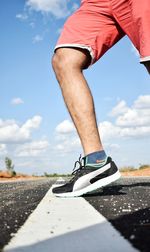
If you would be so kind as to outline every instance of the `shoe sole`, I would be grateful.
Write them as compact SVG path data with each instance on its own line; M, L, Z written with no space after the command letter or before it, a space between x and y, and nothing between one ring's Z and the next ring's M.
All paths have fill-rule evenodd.
M88 186L87 187L80 190L66 193L60 193L58 194L54 193L55 196L60 197L78 197L88 193L96 190L97 189L101 188L117 180L121 177L121 175L119 171L116 172L116 173L110 176L97 181L94 183Z

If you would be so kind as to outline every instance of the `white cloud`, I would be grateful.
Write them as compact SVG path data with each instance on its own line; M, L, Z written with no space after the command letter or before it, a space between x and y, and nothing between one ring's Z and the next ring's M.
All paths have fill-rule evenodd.
M134 108L139 109L150 109L150 95L142 95L138 97L138 98L134 103Z
M37 35L34 36L32 40L33 43L37 43L43 41L43 37L42 36L37 34Z
M20 14L22 13L20 13L16 15L16 18L22 21L27 20L28 19L28 15L25 13Z
M110 114L114 116L116 116L116 120L114 123L107 121L100 123L99 127L100 133L102 136L103 140L111 139L129 137L141 138L142 137L149 137L150 135L150 98L149 94L144 96L140 96L134 101L132 106L128 108L125 102L126 101L120 101L112 110Z
M26 5L33 10L37 11L41 11L43 13L49 13L53 15L58 18L61 18L66 16L70 14L70 11L69 11L67 6L68 0L36 0L27 0L27 1Z
M43 118L37 115L32 118L27 120L24 124L20 126L15 120L4 120L0 119L0 142L3 143L16 143L29 141L31 136L32 130L35 129L39 128L40 125Z
M72 152L79 151L81 152L81 145L80 140L77 134L73 123L68 120L64 120L64 121L57 125L56 130L55 128L56 138L56 143L53 148L53 150L60 154L61 156L65 156L67 154Z
M107 141L108 139L115 138L117 136L119 136L120 132L120 128L114 125L110 122L109 121L105 121L101 123L98 126L99 131L102 139L104 140L102 141Z
M75 132L75 128L73 124L73 123L68 120L65 120L59 124L56 128L57 129L55 129L57 133L62 134L66 134L70 133Z
M149 137L150 135L150 126L146 126L130 127L120 127L116 125L111 123L111 122L106 121L99 124L99 130L102 137L103 141L107 141L113 139L117 139L121 140L122 138L133 137L137 139L143 137Z
M58 152L62 154L60 155L65 155L69 153L77 150L81 152L80 150L81 148L81 144L78 136L71 135L73 136L68 137L70 136L66 136L61 143L56 144L53 149Z
M110 114L112 116L117 116L123 114L128 111L128 108L125 101L123 100L119 102L112 110Z
M13 98L11 102L12 105L17 105L25 103L24 102L21 98L17 97L18 98Z
M150 108L149 110L145 110L143 109L137 110L133 108L131 109L129 109L125 114L118 117L116 121L116 125L126 127L132 127L145 126L149 126L150 124Z
M49 144L47 140L41 140L37 141L34 141L30 143L26 143L21 146L17 148L16 153L17 156L20 157L29 157L38 156L42 153L46 151L49 146Z
M107 148L107 151L111 152L115 152L114 153L119 151L120 149L120 144L116 143L105 142L104 146L106 150Z
M21 128L22 132L25 131L30 131L30 130L39 128L40 124L41 124L42 118L42 117L37 115L33 117L34 118L29 119L24 123L26 124L23 124Z
M137 97L137 100L134 101L133 106L125 111L123 115L119 116L116 121L116 124L119 126L125 126L130 127L135 126L133 127L144 126L149 126L150 124L150 95L145 95Z
M5 144L0 144L0 155L2 156L7 154L7 148Z
M114 122L109 121L105 121L101 122L98 126L99 130L103 143L109 145L109 150L114 143L118 147L118 143L116 144L116 140L120 144L121 140L129 138L140 139L150 136L150 98L148 94L144 96L140 96L135 100L131 106L127 106L126 102L122 100L112 109L110 115L114 117ZM74 127L73 123L68 120L65 120L59 124L55 129L57 141L56 146L55 144L54 149L62 153L67 153L72 151L81 150L81 146L79 138L76 133L75 127Z

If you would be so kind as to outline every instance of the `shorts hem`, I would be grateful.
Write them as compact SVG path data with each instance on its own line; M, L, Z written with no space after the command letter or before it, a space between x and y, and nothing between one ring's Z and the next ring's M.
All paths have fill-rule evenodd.
M91 64L89 65L92 65L94 63L95 59L93 50L90 46L81 44L76 44L70 43L72 44L61 44L57 45L54 49L54 53L56 50L56 49L66 47L64 48L69 48L70 47L71 48L72 47L84 49L88 50L90 54L91 58Z
M148 56L140 58L140 63L144 63L145 62L150 61L150 56Z

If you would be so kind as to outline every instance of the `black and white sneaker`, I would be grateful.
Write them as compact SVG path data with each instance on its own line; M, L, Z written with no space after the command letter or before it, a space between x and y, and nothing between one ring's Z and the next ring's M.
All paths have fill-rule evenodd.
M111 183L120 178L120 173L117 167L110 157L108 157L106 163L102 166L99 168L89 165L85 165L85 161L83 157L81 161L81 157L78 159L80 160L75 162L75 166L72 175L74 175L72 179L70 181L63 185L59 186L53 188L52 191L56 196L61 197L77 197L105 186ZM76 169L75 169L77 165L78 163L80 168ZM84 164L82 166L82 160Z

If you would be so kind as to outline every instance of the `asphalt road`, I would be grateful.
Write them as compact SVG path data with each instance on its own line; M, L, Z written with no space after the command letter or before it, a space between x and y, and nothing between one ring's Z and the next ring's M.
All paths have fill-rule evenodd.
M54 182L54 180L46 179L41 179L43 180L38 180L19 182L0 183L0 252L3 247L17 231L23 224L28 217L34 210L38 204L44 196Z
M150 178L122 178L113 184L106 187L84 197L88 202L111 222L114 227L140 251L145 252L150 252L150 201L149 197L150 193ZM2 249L5 244L7 244L12 236L25 221L30 214L36 207L50 187L54 182L55 180L46 179L42 180L10 183L0 183L0 248Z
M139 178L136 177L132 178L121 178L116 182L100 190L96 191L96 192L85 197L88 202L112 223L115 228L138 249L143 252L150 252L150 177L141 177Z

